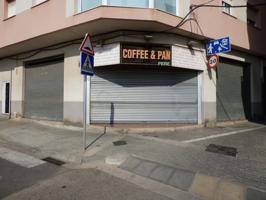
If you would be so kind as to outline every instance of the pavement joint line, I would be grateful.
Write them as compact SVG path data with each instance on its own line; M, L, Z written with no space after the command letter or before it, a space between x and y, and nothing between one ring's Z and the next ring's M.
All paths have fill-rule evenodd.
M108 166L104 165L100 165L96 168L111 175L116 177L127 181L147 190L167 197L174 200L178 199L187 200L199 200L199 198L195 196L195 195L188 192L183 191L177 188L159 182L146 177L143 177L127 171L116 167Z
M178 141L166 139L153 137L151 136L147 136L131 134L128 134L128 136L133 137L139 139L146 139L152 141L159 142L163 142L167 144L179 146L183 144L188 144L200 141L211 139L228 136L242 133L252 131L261 129L266 128L266 126L261 126L259 127L253 128L240 130L236 131L229 132L220 134L212 135L200 138L193 139L189 140L183 140Z
M45 161L41 160L26 154L19 152L11 150L6 148L0 147L0 158L4 159L8 161L16 164L26 168L32 168L40 165L46 163Z
M167 144L176 145L180 145L182 144L181 141L176 141L167 139L157 138L150 136L146 136L138 135L130 134L127 136L133 137L139 139L144 139L157 142L163 142Z
M266 126L261 126L259 127L247 129L244 129L236 131L233 131L225 133L214 135L212 135L200 138L192 139L190 140L180 141L180 143L186 144L202 141L212 139L223 137L227 136L234 135L242 133L246 133L248 132L257 130L265 128Z

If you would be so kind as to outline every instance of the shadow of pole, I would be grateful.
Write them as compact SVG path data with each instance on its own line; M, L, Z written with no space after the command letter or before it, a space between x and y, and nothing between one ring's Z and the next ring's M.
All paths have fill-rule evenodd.
M85 150L87 150L89 148L99 140L105 135L106 135L106 126L104 126L104 132L101 134L90 143L86 146Z

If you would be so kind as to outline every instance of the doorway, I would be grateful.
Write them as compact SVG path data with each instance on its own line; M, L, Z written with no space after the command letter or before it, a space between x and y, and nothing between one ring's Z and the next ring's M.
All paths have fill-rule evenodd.
M224 58L220 58L220 63L217 69L217 121L231 121L242 120L246 119L251 120L251 106L250 72L250 67L248 64Z
M3 82L2 87L2 114L9 114L10 112L10 82Z
M266 120L266 66L264 66L263 71L263 88L262 86L263 90L262 93L264 109L264 120Z

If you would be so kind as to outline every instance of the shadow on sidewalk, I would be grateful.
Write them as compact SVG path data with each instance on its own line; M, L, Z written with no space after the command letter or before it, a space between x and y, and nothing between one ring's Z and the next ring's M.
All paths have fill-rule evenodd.
M89 148L99 140L105 135L106 135L106 125L104 128L104 132L101 134L95 139L86 146L85 150L87 150Z

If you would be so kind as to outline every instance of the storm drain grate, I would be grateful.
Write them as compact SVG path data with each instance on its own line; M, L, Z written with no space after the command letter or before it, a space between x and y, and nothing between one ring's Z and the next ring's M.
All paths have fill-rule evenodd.
M114 146L118 146L127 145L127 142L123 140L121 140L113 142L113 144Z
M238 153L236 148L232 147L228 147L214 144L209 144L206 149L206 151L220 154L236 157L237 152Z
M52 164L60 166L65 164L66 163L62 161L51 157L47 157L41 160L45 161L49 163L53 163Z

